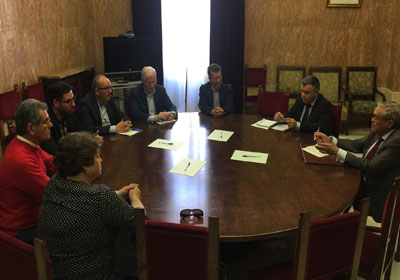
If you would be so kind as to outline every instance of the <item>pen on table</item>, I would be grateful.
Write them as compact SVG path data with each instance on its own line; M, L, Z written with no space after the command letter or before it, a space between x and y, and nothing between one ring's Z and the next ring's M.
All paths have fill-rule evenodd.
M187 165L184 170L186 172L188 168L189 167L191 162L189 161Z
M221 133L220 138L222 138L223 134L221 130Z
M159 142L160 144L173 145L173 143L169 142Z
M319 126L316 132L320 132L320 128ZM316 137L314 135L314 141L316 141Z
M260 156L248 155L242 155L242 157L255 157L260 158Z

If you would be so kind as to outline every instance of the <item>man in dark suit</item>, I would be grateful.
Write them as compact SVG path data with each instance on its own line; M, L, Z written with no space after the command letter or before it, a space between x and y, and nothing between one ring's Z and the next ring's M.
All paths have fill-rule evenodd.
M232 88L229 84L222 83L222 71L220 65L214 63L209 66L207 70L209 78L209 82L201 86L199 91L199 108L201 112L207 115L217 117L221 117L232 112L233 110L233 95Z
M337 139L331 136L330 137L317 131L314 135L318 143L316 147L321 151L329 154L336 155L336 160L359 169L362 173L360 188L354 204L356 206L359 199L366 197L371 197L371 203L369 212L375 221L381 222L386 197L396 177L400 175L400 106L395 103L381 103L375 108L371 123L371 132L366 136L357 140L343 139ZM364 154L362 158L357 157L349 152Z
M93 79L92 86L92 92L88 93L80 102L78 109L78 116L82 124L85 129L94 133L98 131L100 135L104 135L112 133L128 132L132 124L128 116L121 112L112 99L112 88L109 79L103 75L98 75Z
M131 90L130 97L130 117L135 120L146 122L153 122L177 119L177 109L168 96L165 88L157 83L156 72L154 68L149 66L143 68L141 73L142 83L135 88Z
M284 114L277 112L274 117L276 122L285 121L290 128L297 131L306 132L311 132L320 131L328 135L333 135L333 121L332 104L319 93L320 85L319 80L313 76L306 76L301 82L301 95L297 98L295 103L291 109Z
M74 114L75 106L75 97L72 90L73 88L68 84L62 81L58 81L48 86L46 93L46 102L49 109L47 111L53 125L50 129L51 135L50 139L41 143L40 145L43 150L52 155L55 155L57 144L61 137L69 133L81 130L80 122Z

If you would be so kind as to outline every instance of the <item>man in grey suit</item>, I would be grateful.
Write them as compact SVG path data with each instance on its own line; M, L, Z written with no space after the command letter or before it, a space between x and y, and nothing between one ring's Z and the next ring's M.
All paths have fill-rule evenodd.
M359 199L366 197L371 197L371 204L369 214L377 222L381 222L386 197L396 177L400 175L400 106L393 102L391 103L381 103L375 108L373 116L371 119L371 132L366 136L357 140L343 139L337 139L333 137L329 137L322 133L318 132L313 133L318 143L316 147L322 152L335 155L337 160L360 170L362 175L360 187L354 205L356 206ZM348 152L358 153L362 153L364 157L360 158Z

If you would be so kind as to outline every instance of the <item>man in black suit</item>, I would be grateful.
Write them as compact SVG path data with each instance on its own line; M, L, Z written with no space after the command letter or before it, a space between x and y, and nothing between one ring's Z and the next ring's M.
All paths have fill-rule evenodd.
M177 119L178 114L176 106L171 101L166 92L165 88L157 83L156 71L153 67L147 66L143 68L141 73L142 83L135 88L131 90L130 97L130 117L135 120L146 122L153 122Z
M72 90L73 88L68 84L62 81L58 81L48 86L46 93L46 102L49 109L47 111L53 125L50 129L51 135L50 139L41 143L40 145L43 150L50 154L55 155L57 144L61 137L66 135L69 133L81 130L80 122L74 114L75 106L75 97Z
M291 109L284 114L277 112L273 118L278 122L285 121L290 128L296 131L307 132L311 132L320 131L328 135L333 135L333 121L332 104L319 93L320 85L319 80L313 76L306 76L301 82L301 95L297 98L295 103Z
M85 129L94 133L98 131L100 135L104 135L114 133L126 132L129 131L132 124L128 116L121 112L112 99L112 88L109 79L103 75L98 75L93 79L92 86L92 92L88 93L80 102L78 109L78 115L81 122Z
M222 83L222 71L220 65L214 63L209 66L207 70L209 78L209 82L201 86L199 91L199 108L201 112L207 115L217 117L221 117L232 112L234 107L233 102L233 93L232 88L229 84Z
M354 206L357 206L359 199L366 197L370 197L371 201L369 213L375 221L381 222L384 207L387 195L396 177L400 175L400 105L394 103L381 103L375 108L373 116L371 119L371 132L366 136L362 138L354 140L346 139L337 139L331 136L330 137L317 131L314 135L318 144L316 147L322 152L335 155L337 161L342 162L352 167L359 169L362 173L359 193L356 198ZM350 152L363 154L362 158L357 157Z

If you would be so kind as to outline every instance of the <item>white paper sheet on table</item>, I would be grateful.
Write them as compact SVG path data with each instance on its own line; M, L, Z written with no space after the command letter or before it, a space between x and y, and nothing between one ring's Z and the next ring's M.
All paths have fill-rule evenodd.
M319 157L319 158L328 156L328 154L321 153L315 146L316 145L312 145L308 146L304 148L301 149L317 157Z
M136 134L142 131L143 130L137 131L139 130L131 130L127 132L123 132L117 133L121 135L131 136Z
M156 122L157 124L162 125L175 122L176 121L174 118L173 120L159 121Z
M195 176L200 169L208 162L205 161L197 160L186 158L184 158L172 169L168 172L173 173L180 174L188 176Z
M208 140L212 140L226 142L230 139L229 138L235 133L231 131L221 130L215 129L207 138Z
M285 131L289 129L288 125L286 124L278 124L278 125L271 127L271 129L281 131Z
M251 125L251 126L264 129L268 130L272 125L276 124L276 121L264 119L263 119L259 121L258 121L255 123Z
M268 155L267 153L252 152L248 151L239 150L235 150L231 158L231 160L235 160L249 162L265 164L267 163Z
M183 144L183 142L180 142L163 139L157 139L147 146L149 147L158 148L172 150L176 150L180 148Z

